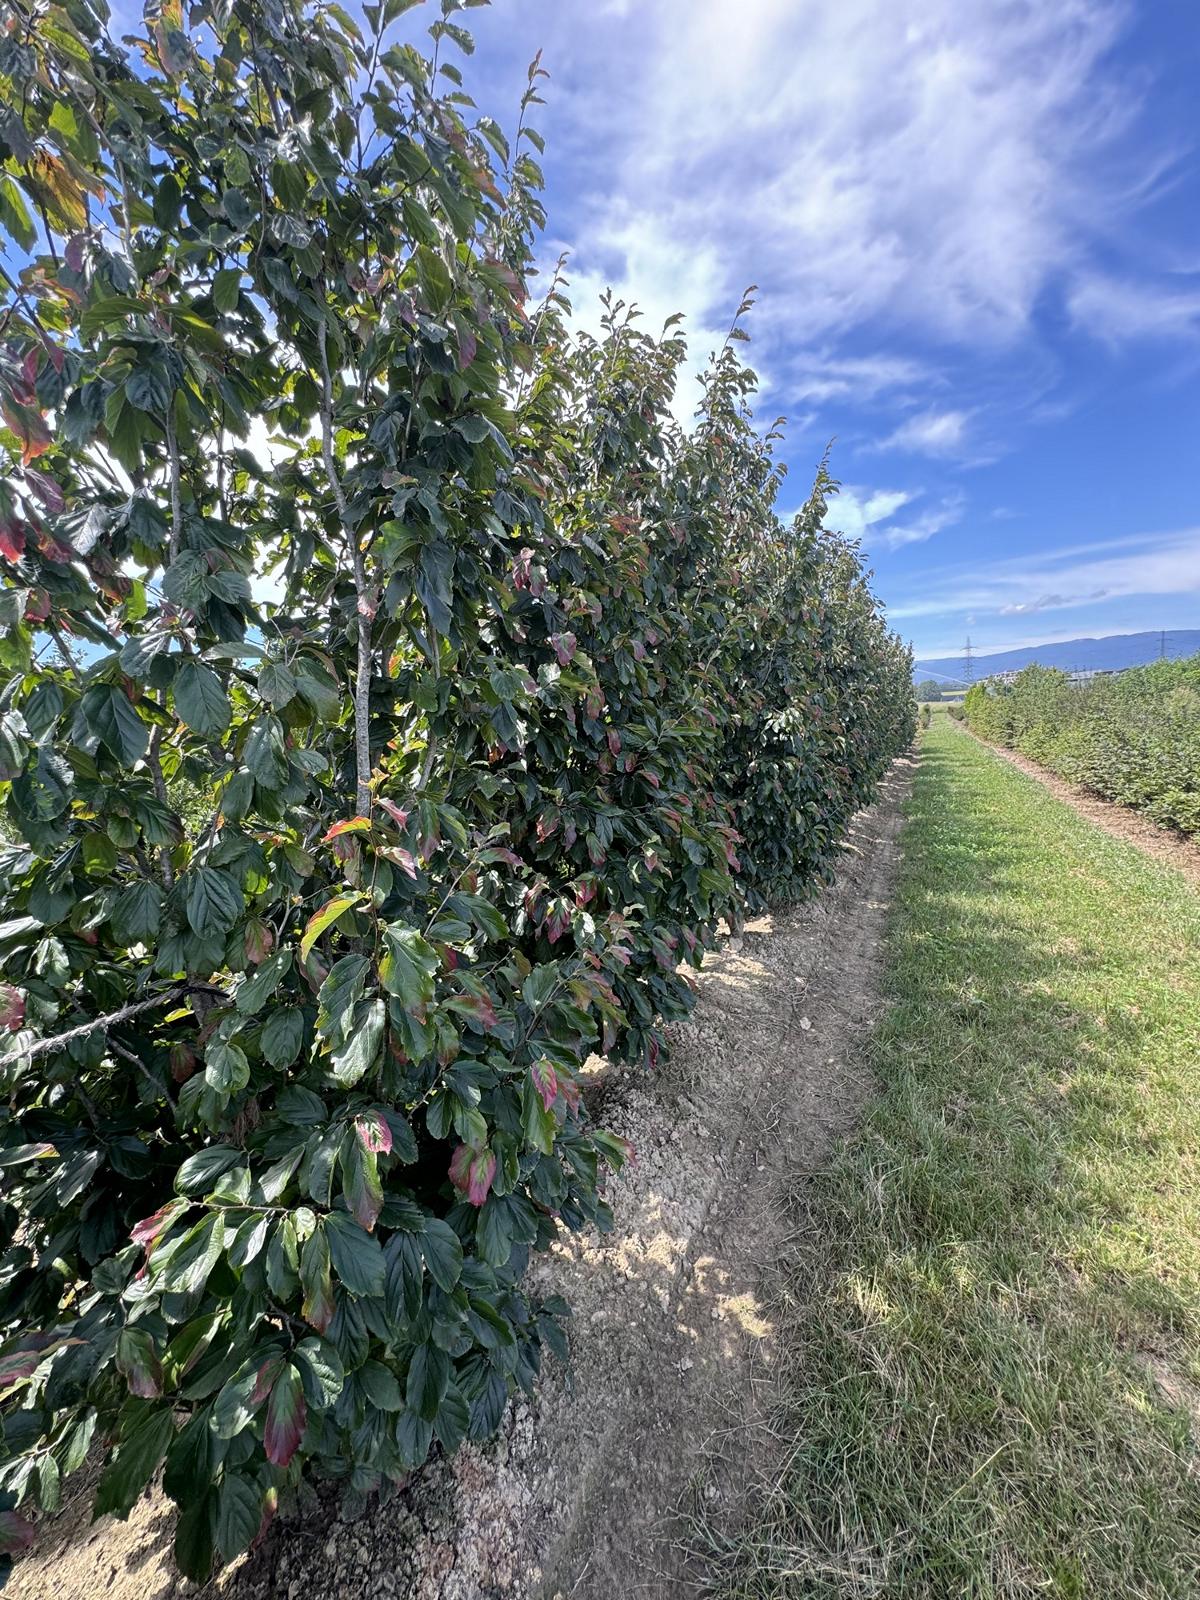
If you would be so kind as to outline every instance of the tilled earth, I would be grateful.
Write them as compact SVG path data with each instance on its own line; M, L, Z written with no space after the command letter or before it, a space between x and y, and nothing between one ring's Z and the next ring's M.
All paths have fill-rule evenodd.
M878 804L857 817L834 884L805 907L755 922L706 961L693 1018L673 1028L671 1061L654 1077L597 1064L606 1125L633 1141L638 1157L610 1187L617 1225L609 1237L568 1237L533 1268L537 1289L564 1295L573 1307L571 1369L547 1374L533 1403L514 1406L499 1441L429 1465L402 1496L345 1522L332 1501L319 1516L276 1523L261 1547L208 1586L229 1600L337 1600L382 1595L412 1600L604 1600L685 1595L697 1581L681 1548L690 1508L703 1504L710 1524L736 1526L749 1480L771 1460L772 1327L757 1295L762 1268L788 1246L770 1195L823 1163L832 1142L850 1127L869 1089L857 1047L878 1012L882 930L897 863L902 804L911 780L910 762L895 766ZM37 1549L14 1572L9 1592L23 1600L171 1600L196 1590L171 1576L168 1504L151 1493L124 1524L106 1518L89 1527L79 1504L43 1528Z

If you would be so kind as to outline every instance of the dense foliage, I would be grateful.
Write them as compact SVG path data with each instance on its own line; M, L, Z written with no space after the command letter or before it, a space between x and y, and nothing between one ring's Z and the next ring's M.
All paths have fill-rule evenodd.
M526 290L540 214L535 62L515 143L474 109L446 52L471 48L445 0L425 54L392 36L406 0L365 7L361 27L339 8L243 0L151 7L141 39L115 44L98 0L16 0L0 34L0 222L21 253L0 324L0 610L0 788L5 804L0 940L0 1563L30 1537L23 1500L51 1510L90 1449L103 1457L96 1507L124 1515L157 1471L180 1508L175 1553L194 1578L249 1546L279 1502L321 1474L358 1496L398 1484L431 1450L494 1431L513 1387L533 1385L545 1350L563 1352L562 1304L532 1304L520 1287L527 1256L563 1227L609 1226L601 1180L627 1152L588 1117L578 1074L593 1048L654 1065L663 1021L688 1009L687 965L745 900L801 893L827 866L843 826L913 728L909 657L884 628L855 550L821 529L828 478L790 530L772 508L781 473L752 423L738 326L712 363L695 427L683 431L670 410L685 344L672 327L656 340L610 303L599 338L569 335L559 280L535 307Z
M1144 812L1156 821L1190 834L1200 833L1200 656L1182 660L1164 661L1075 684L1061 671L1033 666L1022 671L1009 686L975 685L965 698L968 724L983 737L1016 749L1068 779L1104 797Z

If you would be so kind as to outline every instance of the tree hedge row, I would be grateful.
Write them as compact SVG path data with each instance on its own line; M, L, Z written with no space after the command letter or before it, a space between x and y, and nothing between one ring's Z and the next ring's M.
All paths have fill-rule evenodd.
M1067 779L1189 834L1200 833L1200 657L1157 663L1074 684L1061 670L1027 667L1009 687L974 686L964 700L969 725L985 738L1019 750Z
M153 4L135 37L114 41L100 0L15 0L0 36L0 223L17 249L0 326L1 785L6 819L0 857L0 1562L29 1540L28 1503L53 1512L68 1474L100 1455L96 1510L125 1514L157 1472L179 1508L175 1554L195 1579L249 1547L280 1502L332 1477L354 1498L399 1485L432 1449L487 1436L550 1351L563 1354L565 1305L524 1294L524 1266L563 1227L610 1226L602 1175L628 1152L588 1116L579 1071L593 1049L654 1066L667 1021L692 1002L685 972L743 905L798 897L827 873L841 832L914 728L909 656L886 630L855 549L823 530L828 475L791 527L776 515L778 430L756 431L739 322L710 365L694 427L681 429L671 409L686 345L675 326L651 338L627 307L608 302L599 338L571 333L562 279L529 298L541 208L535 61L514 142L467 97L454 59L471 48L448 0L421 51L396 34L405 0L344 10L248 0Z

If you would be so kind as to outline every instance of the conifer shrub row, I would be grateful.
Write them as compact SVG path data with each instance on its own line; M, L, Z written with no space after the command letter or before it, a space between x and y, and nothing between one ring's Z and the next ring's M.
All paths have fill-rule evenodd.
M1188 834L1200 834L1200 655L1183 660L1164 661L1074 684L1064 672L1033 666L1022 671L1010 686L975 685L964 699L968 724L981 736L1020 751L1069 780Z
M335 6L162 0L131 42L112 39L99 0L14 0L0 38L0 223L15 248L0 332L0 667L0 894L0 1563L19 1553L86 1457L101 1461L95 1509L125 1515L157 1473L177 1506L176 1559L197 1580L253 1543L278 1506L333 1478L351 1498L392 1490L430 1453L494 1432L510 1395L565 1349L562 1302L534 1302L521 1286L526 1261L561 1229L611 1226L602 1179L628 1152L588 1116L579 1070L592 1049L654 1066L665 1022L690 1006L686 973L742 904L796 897L827 872L840 833L914 726L908 655L885 629L856 551L822 529L829 477L790 528L775 514L777 430L755 431L739 323L709 368L695 427L681 429L670 410L686 345L674 325L655 338L612 302L598 339L570 333L562 281L529 298L541 214L536 61L513 142L466 97L453 55L471 47L447 0L422 52L396 35L401 0L365 6L361 24Z

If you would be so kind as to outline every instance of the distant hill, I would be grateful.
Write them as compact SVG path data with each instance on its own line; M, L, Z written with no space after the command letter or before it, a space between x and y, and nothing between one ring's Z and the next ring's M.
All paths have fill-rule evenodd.
M1200 653L1200 629L1178 629L1102 637L1076 639L974 657L974 677L978 679L995 672L1020 669L1032 664L1071 670L1115 670L1149 663L1163 654L1172 659ZM915 661L913 668L914 682L930 677L940 682L961 682L963 674L963 656L959 655Z

